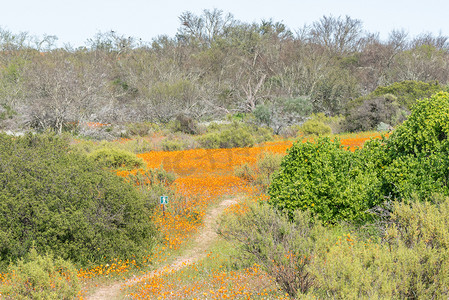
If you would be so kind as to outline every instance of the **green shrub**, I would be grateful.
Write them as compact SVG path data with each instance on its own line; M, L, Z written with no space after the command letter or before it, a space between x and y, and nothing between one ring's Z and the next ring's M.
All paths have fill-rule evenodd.
M376 88L370 95L373 97L383 96L387 94L394 95L397 99L400 105L410 110L418 99L427 98L438 92L442 91L445 87L440 86L438 82L431 82L427 83L419 81L405 80L407 81L396 82L388 86L381 86Z
M267 141L272 139L271 130L255 126L251 126L247 124L234 121L232 124L213 124L208 127L208 133L198 137L197 140L201 146L201 147L209 149L222 148L250 147L257 143Z
M191 117L183 114L179 114L173 121L169 123L169 128L170 128L172 132L180 132L188 134L197 134L199 130L197 122Z
M144 160L138 157L134 154L125 150L118 149L112 148L103 148L96 150L89 154L89 157L100 165L109 168L118 168L131 169L140 168L145 166Z
M406 199L417 193L420 199L427 199L434 193L449 195L448 183L449 173L449 94L441 92L428 99L419 100L414 108L410 117L386 140L366 142L364 148L353 153L343 149L337 141L333 143L322 138L315 143L295 143L281 165L281 170L273 180L269 190L272 204L291 213L296 209L309 208L323 220L330 223L339 220L352 221L368 217L366 211L388 199Z
M329 243L329 249L316 256L308 271L315 277L315 289L308 294L320 298L346 299L446 299L449 295L449 239L449 201L446 197L443 201L434 198L435 205L428 202L420 203L415 200L411 204L395 203L391 219L391 224L387 227L386 232L381 241L363 240L353 235L349 234Z
M10 137L0 133L0 211L0 261L16 260L26 254L34 242L39 253L51 252L58 256L76 263L85 264L117 258L143 257L145 252L152 247L155 230L149 218L154 204L147 201L144 196L129 183L109 171L105 170L88 158L70 149L67 141L52 135L28 135L24 137Z
M410 154L417 155L421 153L427 154L439 152L449 153L449 143L448 139L449 133L449 93L445 92L441 92L428 98L417 101L412 113L406 121L398 128L397 128L389 139L388 143L393 156Z
M367 99L358 105L349 109L344 120L341 125L343 131L356 132L374 130L381 123L391 124L396 125L403 122L408 114L406 110L400 106L395 96L388 94L383 96Z
M331 126L327 125L320 121L312 119L310 119L303 123L303 124L300 128L300 132L307 136L308 135L315 135L319 136L324 135L328 135L332 133Z
M130 123L126 125L126 130L129 135L134 136L140 136L142 137L147 136L155 132L157 132L161 130L159 126L159 125L156 124L151 122L141 122L137 123Z
M208 133L198 138L198 141L202 147L210 149L219 148L225 148L246 147L250 147L254 145L256 141L250 132L241 127L234 130L228 129L220 132L216 132Z
M327 116L323 113L317 113L315 114L311 114L307 120L299 127L299 131L304 135L318 135L316 136L325 135L329 135L332 133L336 133L340 131L340 123L345 119L341 116L337 116L331 117Z
M21 258L16 264L12 265L8 268L8 272L1 288L2 299L12 299L16 300L21 299L75 299L81 288L77 274L77 270L73 264L60 258L55 258L49 254L42 256L37 254L36 249L32 248L26 258Z
M380 192L381 184L369 162L358 158L358 154L345 150L338 140L333 142L328 138L320 138L314 143L297 141L289 150L287 156L283 159L280 170L273 179L269 191L271 198L270 203L279 209L287 212L291 215L297 209L309 209L323 221L329 223L334 223L340 220L351 221L361 221L370 218L366 211L383 201Z
M322 227L318 224L313 223L308 213L296 211L292 222L284 215L267 205L253 204L245 214L229 214L222 219L218 233L226 239L237 243L242 255L242 259L254 262L262 266L267 273L271 276L282 289L292 297L295 297L298 292L307 292L313 285L313 278L307 269L312 260L316 246L316 236L322 236Z
M185 148L185 146L182 141L170 139L171 138L164 138L161 144L163 152L164 151L177 151L184 150Z
M265 152L260 155L257 160L256 165L251 165L247 163L235 168L234 172L236 176L254 184L260 186L262 191L266 191L271 182L272 175L279 170L281 163L282 159L284 155L275 153Z

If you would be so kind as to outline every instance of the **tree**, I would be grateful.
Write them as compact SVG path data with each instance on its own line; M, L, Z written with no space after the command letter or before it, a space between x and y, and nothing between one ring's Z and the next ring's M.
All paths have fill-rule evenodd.
M336 18L332 16L323 16L320 20L312 24L309 34L312 42L319 44L324 46L334 53L341 55L353 52L358 51L363 41L362 32L362 22L357 19L353 19L348 16Z

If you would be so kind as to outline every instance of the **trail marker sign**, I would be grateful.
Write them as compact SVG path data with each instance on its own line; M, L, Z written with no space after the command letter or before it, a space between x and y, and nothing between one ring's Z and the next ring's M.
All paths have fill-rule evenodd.
M168 204L168 196L160 196L160 204Z

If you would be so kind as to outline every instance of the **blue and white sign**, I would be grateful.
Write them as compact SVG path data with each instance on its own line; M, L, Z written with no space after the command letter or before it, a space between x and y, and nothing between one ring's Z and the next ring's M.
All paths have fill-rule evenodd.
M160 204L168 204L168 196L160 196Z

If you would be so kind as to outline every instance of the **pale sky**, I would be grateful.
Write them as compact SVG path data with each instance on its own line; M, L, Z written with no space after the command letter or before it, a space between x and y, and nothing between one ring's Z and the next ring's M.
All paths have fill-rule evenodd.
M271 19L282 22L293 31L320 19L323 15L346 16L362 20L364 29L372 33L379 33L384 40L393 29L403 29L412 36L424 33L440 34L449 36L449 0L427 0L423 1L411 0L272 0L247 1L243 0L193 0L189 1L173 0L158 1L146 0L0 0L0 27L13 33L26 32L32 35L55 35L59 38L58 47L68 43L75 47L85 45L86 40L93 37L97 33L113 30L121 35L130 36L149 42L154 38L163 34L173 37L180 25L178 18L181 13L185 11L201 14L202 10L217 8L234 15L235 19L245 22L258 22L263 19Z

